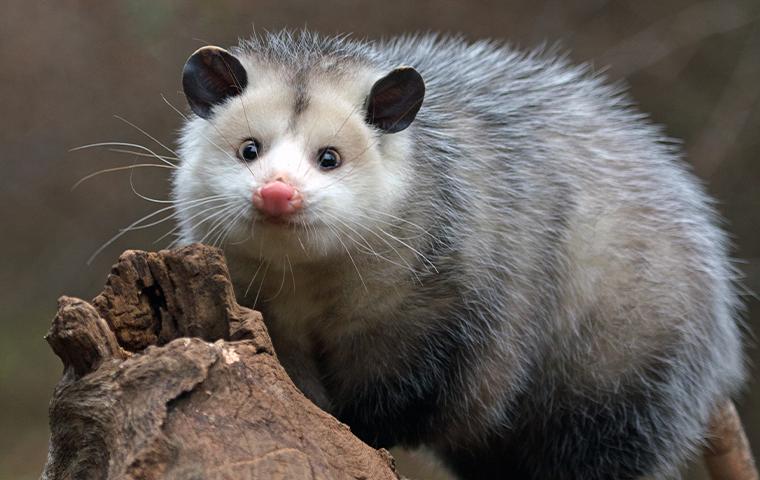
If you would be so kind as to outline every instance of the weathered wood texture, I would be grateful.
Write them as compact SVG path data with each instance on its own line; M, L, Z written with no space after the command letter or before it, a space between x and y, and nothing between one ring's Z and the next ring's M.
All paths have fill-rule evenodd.
M754 462L751 450L738 414L732 401L727 401L715 412L711 420L708 442L704 455L706 465L711 477L716 480L759 480L758 472Z
M49 411L51 436L48 460L42 478L46 479L398 479L391 456L385 451L372 449L352 435L347 427L319 409L300 393L279 363L259 313L237 305L221 251L196 244L179 250L155 252L126 251L113 268L103 292L90 302L63 296L47 340L64 365L64 375L55 390Z

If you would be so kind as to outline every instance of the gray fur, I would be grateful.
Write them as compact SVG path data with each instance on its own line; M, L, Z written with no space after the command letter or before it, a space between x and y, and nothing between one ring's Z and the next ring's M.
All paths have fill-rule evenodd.
M702 442L708 416L718 401L737 392L743 377L741 344L736 322L739 304L725 238L709 199L681 159L680 149L633 107L625 95L584 66L574 66L550 52L521 53L492 42L469 43L457 38L407 37L376 43L284 31L245 41L232 53L278 67L295 82L295 115L310 108L309 95L314 79L349 78L361 67L386 72L400 65L413 65L426 81L427 95L414 123L403 134L411 138L414 187L398 200L396 211L381 218L387 231L408 243L394 264L380 260L343 233L352 258L315 258L313 263L295 266L299 294L314 298L313 316L300 321L297 334L266 299L255 306L263 310L280 356L301 387L375 446L426 444L441 454L462 476L502 472L516 478L598 478L669 477ZM230 244L227 254L241 294L262 262ZM257 278L252 289L295 295L278 274ZM201 240L202 232L185 223L182 230L185 241ZM387 241L364 234L365 242L377 251L388 250ZM356 280L353 263L365 274L361 286ZM588 436L562 429L586 429ZM378 136L380 152L386 140Z

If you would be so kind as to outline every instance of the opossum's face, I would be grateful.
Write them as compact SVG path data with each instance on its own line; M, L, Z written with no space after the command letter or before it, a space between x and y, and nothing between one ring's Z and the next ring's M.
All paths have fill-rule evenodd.
M174 192L184 240L220 244L247 252L252 256L273 260L287 257L290 262L309 262L325 256L350 254L347 250L362 248L359 239L378 234L409 189L410 167L410 144L407 129L423 102L424 85L417 71L405 67L384 74L358 67L355 75L294 75L282 66L274 66L248 58L237 59L225 51L211 46L194 53L185 66L183 84L190 106L198 116L187 122L181 140L182 163L174 181Z

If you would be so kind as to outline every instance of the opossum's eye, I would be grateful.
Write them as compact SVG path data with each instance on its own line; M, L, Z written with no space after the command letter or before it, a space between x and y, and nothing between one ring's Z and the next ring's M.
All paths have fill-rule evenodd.
M328 147L321 150L320 151L317 157L317 162L319 167L324 170L328 170L336 168L341 165L341 161L339 153L334 148Z
M244 160L249 162L255 160L258 156L261 148L259 142L254 139L248 139L241 144L238 150L238 155L240 159Z

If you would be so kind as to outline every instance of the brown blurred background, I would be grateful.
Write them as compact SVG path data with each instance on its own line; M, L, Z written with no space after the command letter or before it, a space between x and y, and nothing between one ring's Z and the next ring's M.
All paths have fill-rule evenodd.
M57 297L63 293L89 298L99 290L113 260L126 248L155 249L169 242L153 243L171 224L130 233L106 249L89 267L86 258L120 229L156 207L131 193L128 172L101 175L70 191L79 178L99 169L128 164L134 158L101 150L69 152L70 148L99 141L127 141L162 148L112 116L118 114L140 126L171 147L181 119L160 97L185 110L179 82L182 65L190 52L207 43L230 45L255 30L307 27L324 32L353 32L355 36L373 38L411 31L463 32L468 38L502 38L524 48L558 42L579 62L590 62L597 68L606 67L609 78L627 82L637 103L674 137L683 139L689 161L719 202L749 289L760 293L760 164L757 160L760 125L760 2L756 0L711 1L672 0L655 2L625 1L430 1L392 0L357 2L348 0L174 1L128 0L113 2L3 0L0 21L0 140L3 170L0 179L0 256L0 479L37 478L46 457L47 428L46 407L61 366L42 340L54 312ZM755 450L760 452L760 383L752 381L738 403ZM145 169L133 175L140 192L165 199L168 169ZM749 330L760 331L760 301L747 297ZM414 471L405 457L401 467L419 478L442 478L435 473ZM749 356L758 358L758 348L750 347Z

